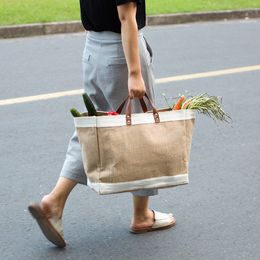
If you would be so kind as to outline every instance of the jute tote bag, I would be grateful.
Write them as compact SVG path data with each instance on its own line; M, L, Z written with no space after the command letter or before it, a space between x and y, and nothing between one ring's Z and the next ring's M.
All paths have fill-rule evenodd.
M99 194L110 194L150 188L163 188L186 184L188 183L188 175L189 159L195 115L193 110L166 110L168 109L157 110L149 98L146 93L145 96L153 109L147 112L147 107L143 99L140 100L144 113L131 113L131 106L132 100L128 97L121 105L117 111L120 115L110 116L91 116L75 117L74 121L82 151L83 162L88 181L88 186ZM126 114L121 114L123 108L126 103Z

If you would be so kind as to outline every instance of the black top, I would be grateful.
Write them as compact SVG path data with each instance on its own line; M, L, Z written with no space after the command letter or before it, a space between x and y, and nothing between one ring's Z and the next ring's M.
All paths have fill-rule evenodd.
M138 30L144 27L146 22L145 0L80 0L80 4L81 16L82 23L85 29L90 31L90 30L98 32L103 31L110 31L118 33L121 33L121 24L119 19L117 10L117 6L124 4L128 2L137 2L137 11L136 18L138 26Z

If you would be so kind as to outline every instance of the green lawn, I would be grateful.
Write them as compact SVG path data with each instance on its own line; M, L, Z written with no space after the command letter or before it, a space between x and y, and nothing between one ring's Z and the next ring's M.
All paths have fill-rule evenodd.
M76 0L0 0L0 25L9 24L36 23L37 22L61 21L72 20L76 20L80 19L79 12L79 0L75 1ZM254 8L260 8L260 0L184 0L146 0L148 14L172 13L185 12L219 10L235 9Z

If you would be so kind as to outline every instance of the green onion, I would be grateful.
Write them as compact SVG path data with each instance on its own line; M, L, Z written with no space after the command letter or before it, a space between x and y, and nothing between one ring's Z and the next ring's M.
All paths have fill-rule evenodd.
M214 119L216 119L225 122L230 122L228 121L232 119L231 118L223 109L220 104L221 103L218 98L218 97L215 96L211 96L206 93L205 93L198 96L195 96L190 99L190 102L186 109L192 109L196 110L200 113L204 114Z

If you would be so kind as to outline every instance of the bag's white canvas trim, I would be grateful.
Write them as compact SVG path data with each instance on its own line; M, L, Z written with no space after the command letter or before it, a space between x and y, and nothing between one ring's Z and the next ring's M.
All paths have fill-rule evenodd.
M188 174L178 174L180 175L158 177L141 180L133 181L129 182L113 183L92 183L88 178L87 183L87 185L99 194L101 195L118 193L122 192L131 191L142 189L157 188L165 188L189 183Z
M125 126L126 124L126 117L123 113L123 115L109 116L102 116L80 117L75 117L74 120L75 127L79 128L80 127L106 127ZM188 110L184 109L182 110L168 111L162 112L158 112L160 118L160 122L165 122L179 120L183 120L194 119L195 117L195 112L192 110L186 109ZM132 121L132 125L144 124L148 124L155 123L153 115L153 113L135 113L131 115Z

